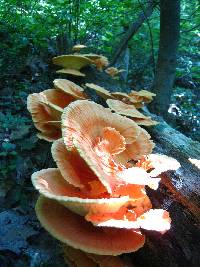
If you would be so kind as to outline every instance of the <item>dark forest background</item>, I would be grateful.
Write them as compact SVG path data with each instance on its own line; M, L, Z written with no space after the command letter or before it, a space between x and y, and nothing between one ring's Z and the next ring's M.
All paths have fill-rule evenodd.
M19 267L28 266L32 267L41 266L63 266L59 262L59 252L55 252L54 241L43 231L44 239L36 239L40 227L34 214L34 203L36 195L30 181L30 177L33 171L47 167L51 157L48 145L43 141L38 140L31 118L26 109L26 99L29 94L51 88L53 79L58 76L52 63L52 57L69 53L74 44L83 44L88 47L83 52L101 54L109 58L110 66L126 69L118 78L119 82L125 84L131 90L137 90L146 89L154 92L158 95L148 109L161 116L175 129L196 141L200 141L200 14L200 1L196 0L162 0L158 1L126 0L31 0L0 0L0 145L0 224L4 226L0 230L0 240L3 235L5 240L0 242L0 267L14 266ZM53 251L57 263L50 265L50 256ZM22 237L16 235L15 227L19 227L18 232L23 232ZM43 240L49 240L48 245Z

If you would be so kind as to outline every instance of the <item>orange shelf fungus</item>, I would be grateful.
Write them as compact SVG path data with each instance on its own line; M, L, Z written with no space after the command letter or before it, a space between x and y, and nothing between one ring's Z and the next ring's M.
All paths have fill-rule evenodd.
M38 134L38 138L51 142L60 138L61 136L61 115L64 109L68 104L77 99L86 99L87 97L85 93L83 88L68 80L64 79L56 79L52 82L54 82L55 89L49 89L44 91L40 93L34 93L29 95L27 99L27 108L31 114L35 126L40 132Z
M95 66L96 66L97 70L101 71L108 66L109 62L107 58L107 57L100 55L98 56L100 57L95 58L94 56L92 60L92 61Z
M127 93L119 92L114 92L110 94L114 97L112 98L114 98L118 100L120 100L125 103L128 104L134 105L135 108L142 108L144 105L141 101L134 97L132 96L131 98Z
M130 97L133 97L139 101L148 103L152 101L154 96L155 96L157 95L149 91L145 90L141 90L139 91L131 91L129 94Z
M50 232L50 234L62 242L67 244L72 247L83 251L88 253L92 253L102 255L119 255L125 253L136 251L144 245L145 239L144 235L141 234L141 232L131 229L118 229L114 228L94 227L91 223L86 221L83 217L72 212L54 200L41 196L38 200L36 207L36 213L38 218L45 229Z
M108 68L104 71L112 77L115 77L116 76L120 73L126 71L124 69L120 69L120 70L114 67L110 67Z
M83 88L76 84L66 79L56 79L53 81L55 88L56 88L61 90L67 94L68 94L74 97L74 99L86 99L87 97L85 93Z
M86 83L85 86L93 90L99 95L106 100L106 99L111 98L113 98L110 92L104 88L98 85L91 83Z
M70 96L59 90L55 89L49 89L39 93L34 93L29 95L27 99L27 108L31 114L35 126L40 132L38 135L39 138L44 139L48 141L52 141L57 139L61 137L61 129L60 131L61 124L60 119L61 121L61 116L64 107L65 107L74 100L74 97Z
M69 75L76 76L85 77L85 74L79 71L80 70L71 69L63 68L65 69L61 69L55 72L57 73L68 74Z
M79 44L76 45L75 44L72 48L72 51L75 52L80 52L80 50L86 48L87 46Z
M52 146L52 155L57 167L38 171L32 175L32 182L35 188L39 191L40 195L36 205L36 214L43 227L53 236L66 245L64 249L65 258L71 265L76 267L91 266L107 267L111 266L126 267L121 259L113 256L136 251L144 245L145 237L140 231L140 229L154 230L163 233L170 228L171 219L167 211L160 209L153 209L151 202L145 190L145 185L155 190L159 187L159 174L169 169L176 170L181 165L175 160L163 155L151 154L154 144L149 134L132 120L112 112L107 108L88 100L75 100L65 107L61 117L62 138L55 141ZM59 80L54 81L55 86L62 92L66 92L65 81ZM137 119L143 119L143 115L135 110Z
M151 126L154 125L158 124L158 122L154 121L149 117L147 117L137 110L135 106L132 103L132 105L121 102L123 101L117 100L109 99L106 101L110 109L114 111L119 114L133 118L134 121L139 125Z
M53 62L54 64L62 67L67 69L71 69L80 70L80 69L93 63L89 58L82 55L62 55L53 58Z
M81 55L91 60L92 61L92 65L93 64L96 66L97 70L101 71L108 66L109 62L107 58L107 57L101 55L95 54L89 53L91 54L83 54Z

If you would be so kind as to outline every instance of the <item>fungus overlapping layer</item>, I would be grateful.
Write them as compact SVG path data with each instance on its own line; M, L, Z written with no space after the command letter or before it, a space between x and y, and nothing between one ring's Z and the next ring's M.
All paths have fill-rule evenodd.
M149 91L145 90L141 90L139 91L131 91L129 94L130 97L133 97L139 101L145 102L148 103L152 101L154 96L155 96L157 95Z
M67 68L62 68L64 69L61 69L57 71L56 72L56 73L60 73L65 74L76 76L85 77L85 74L81 72L78 70L71 69Z
M32 174L32 181L35 187L42 195L39 199L36 208L37 215L42 225L56 238L72 247L86 252L104 255L117 255L138 250L144 244L145 236L140 232L140 228L164 232L170 228L170 218L168 212L161 209L152 209L152 204L144 189L146 185L156 190L160 180L157 176L164 171L178 168L179 164L174 160L171 168L171 159L158 155L151 154L154 145L147 132L130 119L113 113L109 110L91 101L85 100L78 100L69 104L64 110L62 117L62 138L54 142L52 146L52 154L58 168L42 170Z
M134 121L139 125L144 125L149 126L158 124L157 123L157 122L152 120L150 117L147 117L137 110L135 106L133 105L127 104L119 100L108 99L107 101L106 101L110 109L114 111L119 114L127 116L133 118Z
M75 99L72 95L67 94L60 90L56 89L49 89L40 93L36 93L28 95L27 104L27 108L31 114L35 126L40 132L37 137L44 139L48 141L52 141L57 139L61 137L61 133L60 128L61 125L60 120L63 109L65 107Z
M80 70L80 69L93 63L89 58L82 55L62 55L53 58L53 63L56 65L60 66L64 68L71 69Z
M120 73L126 71L124 69L120 69L120 70L114 67L110 67L108 68L104 71L112 77L114 77Z
M68 104L77 99L84 99L87 97L82 88L74 83L68 80L64 79L55 79L54 82L55 89L50 89L42 91L44 92L30 94L27 99L27 108L31 114L35 127L39 130L38 137L47 141L51 142L60 138L61 136L61 117L63 110Z

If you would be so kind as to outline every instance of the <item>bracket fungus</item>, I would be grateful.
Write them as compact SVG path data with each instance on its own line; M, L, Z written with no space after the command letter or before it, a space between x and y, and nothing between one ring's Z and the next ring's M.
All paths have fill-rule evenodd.
M137 110L134 105L127 104L119 100L108 99L106 102L111 110L112 110L119 114L133 118L134 121L139 125L140 125L150 126L155 125L159 123L150 119L152 118L148 117L147 117Z
M114 98L123 102L127 104L135 105L133 106L136 108L140 108L144 106L143 103L134 97L130 97L127 93L119 92L112 92L111 94Z
M40 93L29 95L27 105L35 125L40 132L40 137L49 141L53 141L51 152L57 168L43 169L32 174L32 182L35 188L39 191L40 195L36 204L36 214L43 227L53 236L64 244L64 253L66 261L72 266L79 267L87 266L93 267L97 266L102 267L114 266L119 267L125 267L123 261L115 255L137 251L145 244L145 237L141 229L157 231L163 233L170 228L171 219L167 211L160 209L153 209L151 201L146 192L146 185L156 191L161 179L159 175L163 172L169 170L175 170L181 166L177 161L164 155L152 154L154 144L148 132L137 124L150 120L137 110L134 105L142 105L142 102L149 102L154 95L143 90L139 92L128 94L117 92L112 94L102 87L92 84L85 85L94 90L106 100L110 108L106 108L94 102L88 100L83 88L66 79L55 79L54 83L55 89L46 90ZM72 56L62 56L53 59L55 63L61 65L65 68L70 68L68 60ZM74 65L73 70L79 71L82 65L78 65L76 56L72 61ZM88 63L95 60L89 59Z
M120 72L121 73L126 71L124 69L120 69L120 70L114 67L110 67L108 68L104 71L112 77L113 77L117 76Z
M87 97L82 88L74 83L68 80L64 79L57 79L53 82L56 89L50 89L42 91L44 92L30 94L27 99L27 108L31 115L35 126L40 132L37 137L51 142L61 137L61 115L64 109L68 104L77 99L86 99Z
M90 263L95 262L102 266L104 262L100 255L108 255L113 256L136 251L144 245L145 238L140 229L155 230L163 233L169 229L171 220L167 211L160 209L152 209L152 205L145 189L146 185L156 190L161 179L157 177L161 172L171 169L176 169L180 166L176 161L164 156L151 154L154 145L148 133L131 120L114 113L98 104L87 100L77 100L67 105L62 114L62 138L55 141L52 146L52 154L58 168L46 169L36 172L32 176L33 185L39 191L40 196L36 205L36 211L38 218L45 229L56 238L71 248L66 255L70 262L76 262L73 255L83 255L84 259ZM108 262L115 262L122 266L120 259L113 259L108 257ZM92 257L89 253L97 254ZM170 165L173 160L173 167ZM133 163L129 163L131 159Z
M96 67L98 71L99 70L101 71L108 66L109 62L107 58L107 57L100 55L96 54L92 54L93 53L89 54L83 54L82 56L86 57L92 61L92 65L93 63Z
M92 62L88 57L85 57L81 55L62 55L53 58L53 62L54 64L62 67L68 69L72 69L79 70L84 67L93 63Z
M78 70L66 68L62 69L59 70L55 72L57 73L68 74L69 75L76 76L85 77L85 74L81 72Z
M140 101L148 103L152 101L153 100L153 96L155 96L157 95L149 91L145 90L141 90L139 91L131 91L129 95L131 97L133 97L139 100Z
M72 96L76 99L86 99L87 97L87 95L85 93L83 88L69 80L65 79L56 79L53 81L55 88L56 88L61 90L67 94L71 95Z
M27 108L31 115L35 126L40 132L38 135L39 138L44 139L48 141L52 141L58 139L61 135L60 124L60 120L63 109L65 107L71 102L76 99L73 96L69 95L62 91L57 89L49 89L42 92L30 94L27 99Z
M100 96L105 99L112 98L113 98L110 92L104 88L98 85L91 83L86 83L85 86L93 90Z
M75 44L72 48L72 51L75 52L80 52L80 50L86 48L87 46L79 44L76 45Z

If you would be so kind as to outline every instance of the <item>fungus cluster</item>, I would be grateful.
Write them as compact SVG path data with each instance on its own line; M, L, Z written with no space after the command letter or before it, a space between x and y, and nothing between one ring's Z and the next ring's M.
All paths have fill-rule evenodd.
M136 251L144 245L145 237L141 229L153 230L163 233L169 229L171 220L167 211L160 209L153 209L151 202L146 192L146 186L156 190L160 180L159 175L166 170L175 170L180 166L177 161L164 155L152 154L154 144L146 130L138 126L151 118L146 117L135 108L134 103L140 103L149 102L153 95L147 91L133 92L129 94L121 93L114 94L103 88L92 84L85 84L90 88L95 90L107 101L108 109L88 99L83 88L68 80L57 78L54 82L54 89L49 89L39 93L29 95L27 105L36 128L40 131L38 137L53 142L51 149L52 156L58 168L43 169L32 174L32 184L40 193L36 206L36 214L43 227L53 236L64 244L64 251L65 257L70 266L99 266L103 267L110 266L121 267L125 266L120 258L115 256L122 254ZM77 63L77 55L54 58L54 63L60 65L66 69L75 69L79 71L81 67ZM90 61L89 57L81 56L82 65Z

